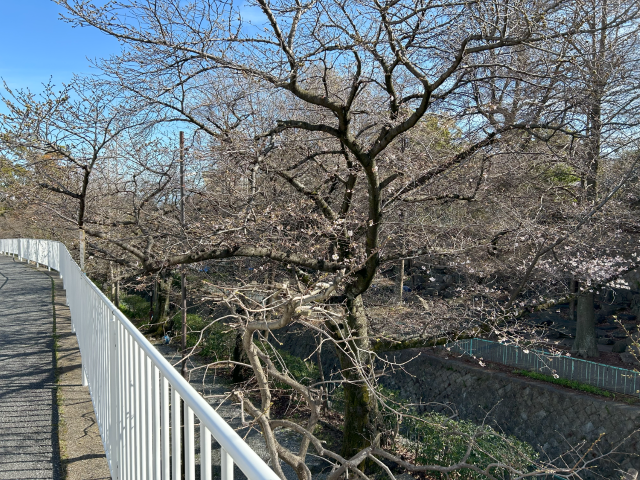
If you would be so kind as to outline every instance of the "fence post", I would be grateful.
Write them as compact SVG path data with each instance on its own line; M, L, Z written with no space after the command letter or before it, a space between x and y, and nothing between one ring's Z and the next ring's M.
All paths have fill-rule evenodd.
M231 456L226 452L224 448L220 447L221 461L221 480L233 480L234 472L233 466L234 466L233 460Z
M181 400L179 395L175 388L171 388L171 395L172 399L171 404L171 433L172 455L172 469L173 471L172 478L178 479L181 478L181 454L182 450L181 435Z
M87 356L88 352L86 350L83 352L84 342L85 338L84 337L85 330L82 323L87 321L86 320L88 313L87 297L83 274L81 272L79 289L81 293L79 319L78 332L76 335L78 339L78 343L80 347L81 355L82 381L82 386L88 386L86 363L83 353Z
M119 411L120 387L118 362L119 358L118 331L118 326L114 314L109 309L109 316L108 321L110 341L110 363L109 367L110 371L108 376L109 384L108 389L110 413L110 428L109 426L110 440L109 444L112 478L115 480L120 480L121 476L120 469L120 460L119 456L120 450L120 438Z

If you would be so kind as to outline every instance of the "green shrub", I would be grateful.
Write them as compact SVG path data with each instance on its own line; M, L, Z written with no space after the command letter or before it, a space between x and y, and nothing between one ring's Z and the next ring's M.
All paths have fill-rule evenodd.
M200 349L199 354L208 357L215 357L219 359L228 359L232 357L234 346L235 348L235 331L227 325L221 322L215 322L211 319L207 319L197 314L187 314L187 347L194 347L200 338L203 331L202 338L199 344ZM172 319L176 335L180 335L182 330L182 314L178 313Z
M146 300L142 297L137 295L128 295L121 298L119 307L123 314L131 320L149 320L150 302Z
M317 365L311 362L308 362L283 350L276 350L277 354L273 353L271 354L271 358L275 365L279 367L280 371L288 371L291 376L299 382L307 385L318 381L320 377Z
M379 393L387 403L394 405L395 410L403 413L396 447L401 447L415 456L415 462L422 465L432 465L449 466L459 462L466 453L470 440L474 442L472 453L466 462L483 469L493 463L500 462L525 471L533 464L537 456L533 447L512 437L504 437L487 425L477 425L470 421L452 420L441 414L433 412L417 413L407 399L402 398L399 392L380 386ZM435 472L429 472L430 478L445 479L463 479L484 480L489 478L470 469L463 469L446 475ZM381 406L380 410L383 416L383 421L388 432L396 431L397 415ZM339 410L344 408L344 393L341 387L334 391L332 398L335 408ZM505 469L492 468L489 473L496 478L509 478Z
M258 340L255 345L263 352L268 352L270 358L278 370L283 373L287 373L297 381L308 386L320 380L320 376L318 368L316 364L312 362L308 362L283 350L275 349L272 345ZM283 389L288 389L289 387L276 381L275 387Z
M576 176L574 169L570 165L564 164L559 163L547 169L543 173L543 178L545 178L553 183L563 185L570 185L576 182L580 181L580 177Z
M484 470L489 464L499 462L526 472L538 456L533 447L512 437L506 437L497 433L489 426L479 426L467 421L454 421L438 413L419 414L418 418L407 418L403 421L405 441L405 447L414 453L416 462L423 465L432 464L447 466L458 463L463 457L471 440L475 443L467 462ZM486 479L486 476L469 469L462 469L445 476L435 472L430 474L436 478L465 479ZM508 478L506 469L492 468L489 473L496 478Z
M341 385L331 390L329 388L329 392L331 403L331 408L339 413L344 414L345 408L345 394L344 389L342 385Z
M201 354L204 356L209 356L221 359L228 359L232 358L235 345L235 330L221 322L217 322L207 330L202 346Z

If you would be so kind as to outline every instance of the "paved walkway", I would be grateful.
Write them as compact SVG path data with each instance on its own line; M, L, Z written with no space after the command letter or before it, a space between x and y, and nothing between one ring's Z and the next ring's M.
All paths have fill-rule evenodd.
M0 256L0 479L58 479L60 468L57 428L58 420L55 400L52 302L50 278L23 263L15 263L11 257Z
M71 330L70 312L66 304L66 293L57 272L49 272L55 282L56 330L58 341L58 399L61 427L58 431L65 480L110 480L110 474L88 388L81 385L81 359L76 336Z

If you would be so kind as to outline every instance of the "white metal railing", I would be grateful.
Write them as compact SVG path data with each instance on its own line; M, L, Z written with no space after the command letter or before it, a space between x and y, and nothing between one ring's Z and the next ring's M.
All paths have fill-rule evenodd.
M0 239L0 253L16 255L21 259L34 262L58 271L64 282L73 328L77 336L82 359L83 383L89 387L101 436L113 479L181 479L181 457L184 453L184 479L195 480L196 463L195 458L196 447L195 416L200 420L200 479L208 480L212 479L211 448L211 434L221 446L221 479L232 480L234 462L250 480L279 478L273 471L189 384L80 269L62 243L45 240L21 239ZM181 428L181 410L185 428ZM181 429L185 436L181 440Z

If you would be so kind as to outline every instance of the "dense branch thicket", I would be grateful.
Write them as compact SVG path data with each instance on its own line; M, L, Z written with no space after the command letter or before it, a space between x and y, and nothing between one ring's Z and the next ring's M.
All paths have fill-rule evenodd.
M99 62L103 76L77 80L59 95L49 87L40 99L29 92L6 93L10 113L3 117L2 205L16 205L16 196L57 218L52 235L86 234L96 276L119 264L118 278L135 278L140 288L153 284L158 332L171 327L157 305L169 302L172 270L187 266L210 275L191 294L226 307L223 321L239 332L236 365L250 368L259 397L237 394L263 431L271 457L289 463L300 478L311 478L305 460L309 446L336 463L333 479L350 470L363 477L366 468L388 469L389 460L411 471L451 472L466 467L490 477L522 478L553 467L546 464L514 467L498 462L481 471L467 463L475 442L455 465L414 465L390 453L383 417L399 408L377 388L377 350L416 335L428 340L482 333L506 341L517 340L522 311L577 297L583 303L593 289L610 284L637 266L637 108L638 104L637 3L620 1L460 2L398 1L233 2L168 0L94 3L86 0L60 0L72 24L96 28L121 40L122 53ZM268 341L272 332L296 323L303 326L337 350L345 399L343 443L339 454L324 447L313 434L323 410L326 387L305 385L273 362ZM399 262L411 277L421 273L432 282L416 300L424 315L407 316L408 327L399 328L377 290ZM274 382L294 390L308 408L308 419L303 425L271 414ZM176 129L188 131L185 223L180 222ZM278 428L292 429L302 438L297 453L283 447L273 433ZM444 293L429 272L436 267L457 279ZM566 478L577 476L588 462L555 470ZM586 335L576 351L587 356L591 346ZM271 462L282 477L279 461Z

